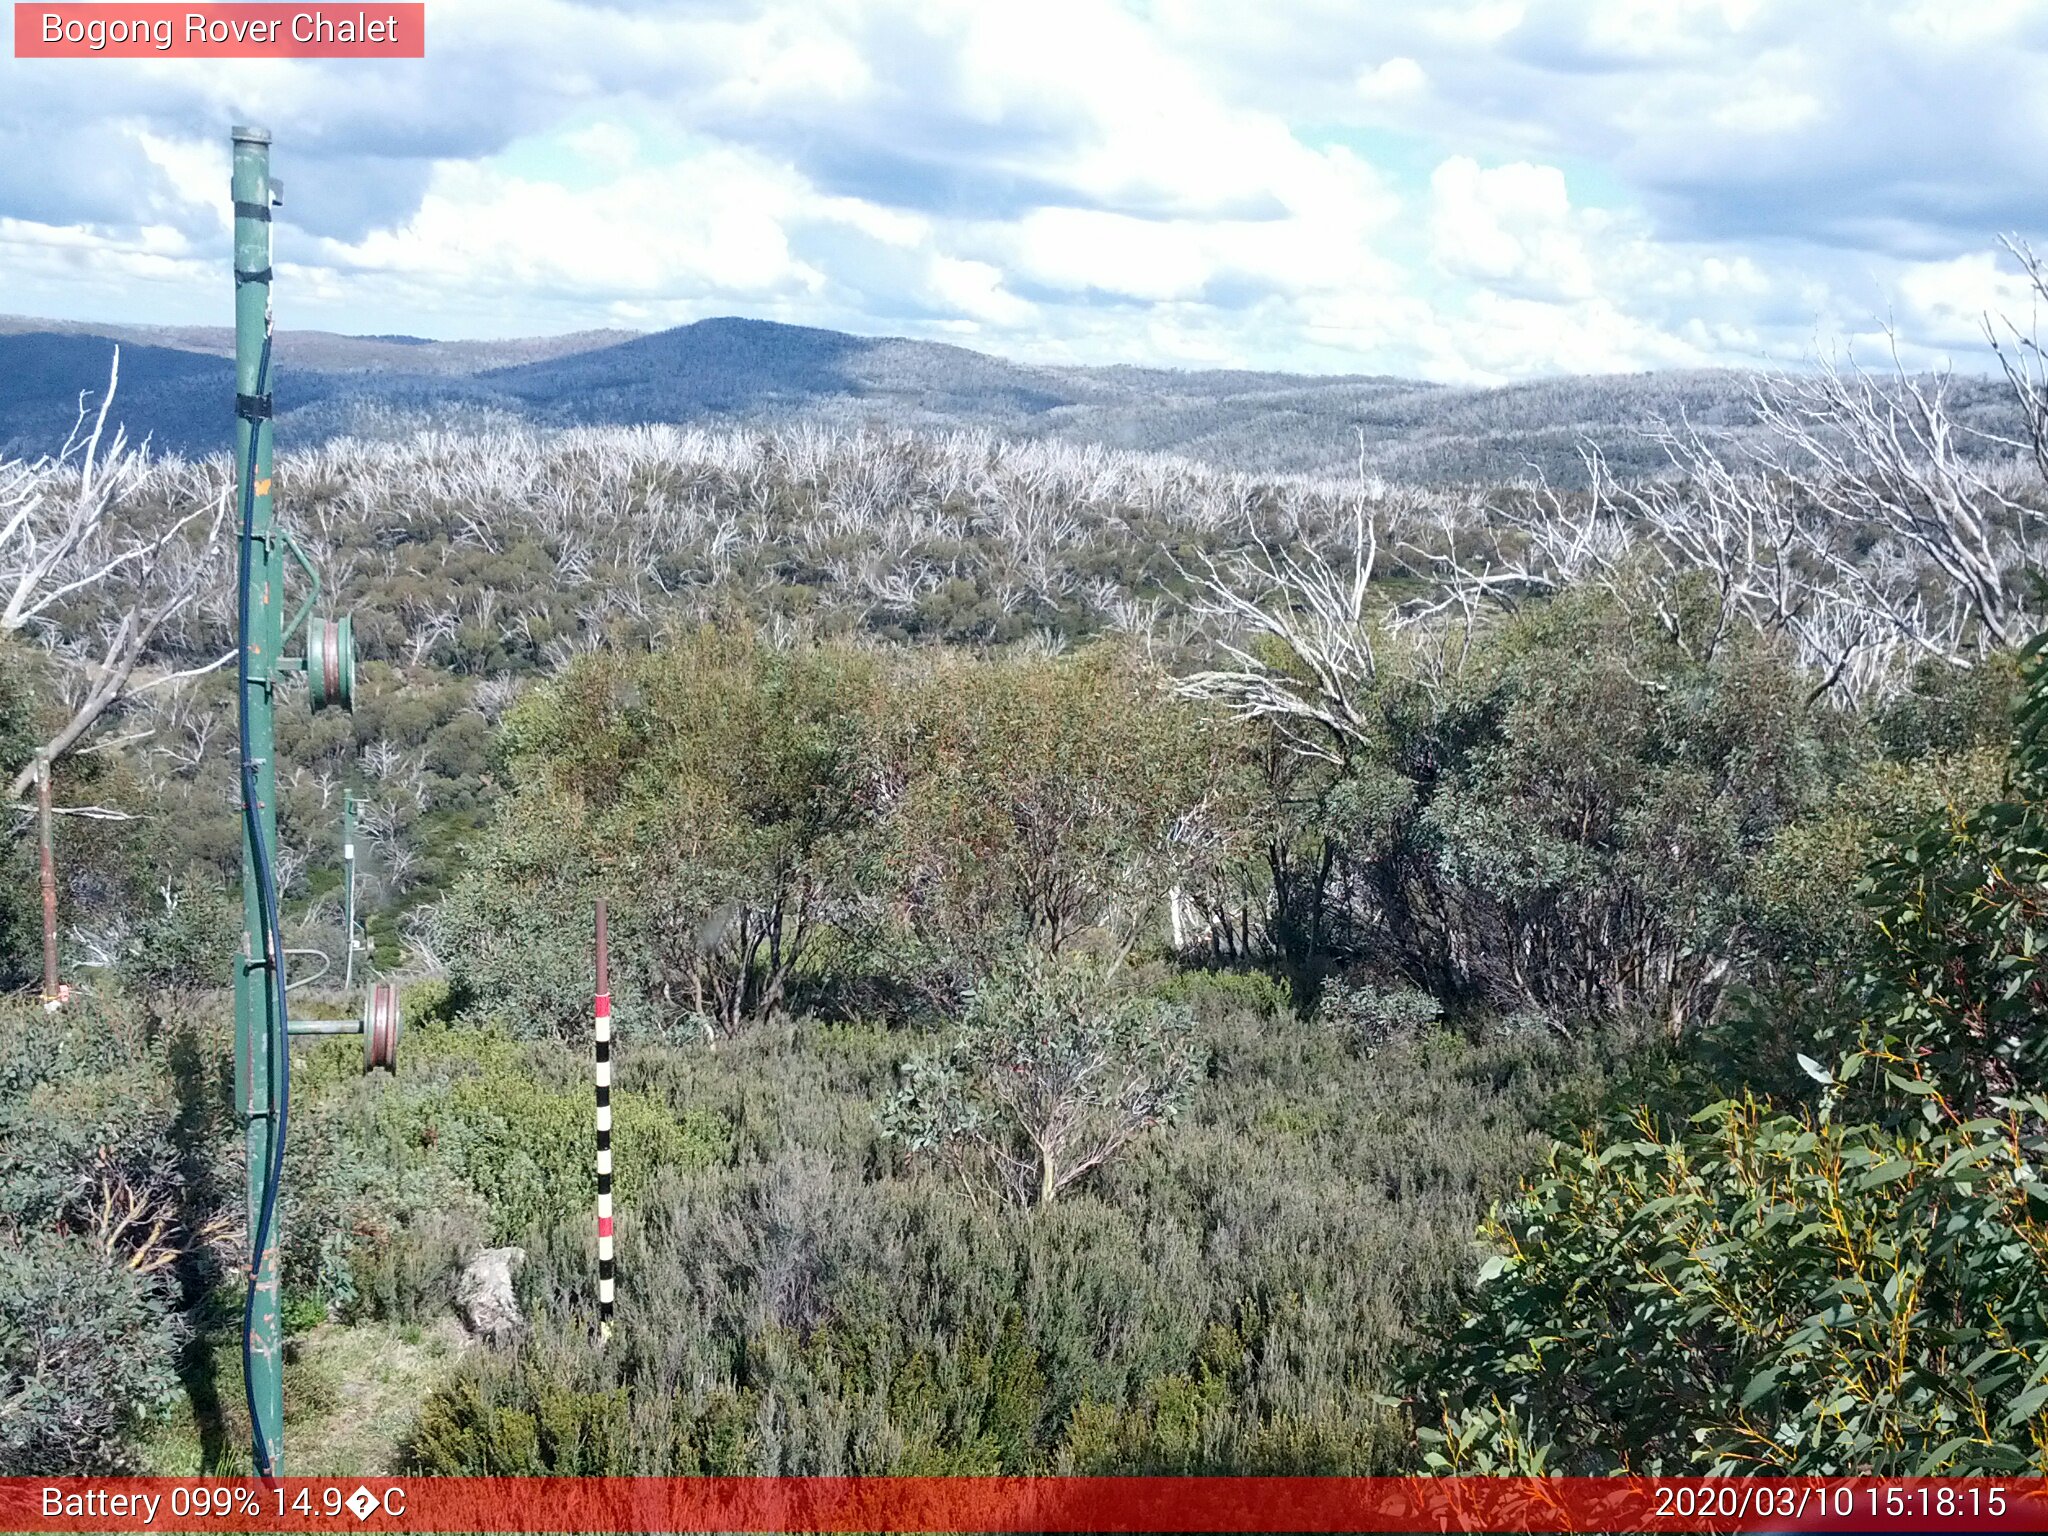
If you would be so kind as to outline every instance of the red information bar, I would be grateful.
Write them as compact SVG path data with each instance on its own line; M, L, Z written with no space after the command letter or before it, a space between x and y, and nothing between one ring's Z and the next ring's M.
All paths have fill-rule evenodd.
M361 1479L216 1480L151 1478L0 1479L0 1531L127 1532L201 1531L532 1532L1474 1532L2048 1531L2048 1481L2037 1479L1243 1478L413 1478L380 1476Z
M14 51L16 58L423 58L425 54L425 5L418 0L293 4L261 0L187 5L96 0L92 3L20 3L14 4Z

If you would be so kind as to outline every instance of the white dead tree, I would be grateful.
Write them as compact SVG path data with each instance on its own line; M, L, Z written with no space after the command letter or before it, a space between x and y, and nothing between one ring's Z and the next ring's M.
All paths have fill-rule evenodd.
M2042 481L2048 484L2048 355L2039 336L2039 307L2048 297L2048 269L2029 243L2009 236L2001 243L2020 265L2034 299L2035 314L2025 330L2011 317L1984 317L1983 332L1998 359L2021 415L2028 448Z
M1881 380L1853 363L1843 368L1828 360L1812 374L1769 378L1756 389L1757 416L1779 444L1759 451L1763 470L1796 483L1820 509L1828 528L1874 534L1912 553L1928 575L1958 598L1971 623L1960 647L1915 628L1911 599L1868 580L1870 565L1825 533L1811 545L1848 593L1894 625L1924 652L1959 665L2019 641L2032 621L2016 576L2030 558L2042 510L2007 490L2011 480L1996 463L1997 450L2020 445L1962 424L1951 407L1949 375L1915 376L1893 354L1894 369Z
M1840 553L1848 525L1812 479L1757 472L1689 422L1649 429L1670 467L1663 476L1625 481L1614 476L1596 449L1584 451L1589 490L1573 498L1540 486L1527 507L1496 509L1486 519L1494 554L1473 563L1461 562L1454 533L1440 535L1435 556L1448 573L1444 596L1416 607L1421 614L1457 604L1471 627L1481 598L1588 585L1606 592L1624 607L1653 614L1670 638L1700 660L1710 660L1733 631L1787 636L1803 669L1816 677L1815 696L1832 690L1853 706L1884 687L1914 643L1948 656L1953 625L1939 625L1916 595L1918 564L1889 557L1882 543L1850 561ZM1712 600L1705 612L1683 596L1688 588ZM1513 559L1498 554L1503 535L1516 541Z
M1197 618L1214 626L1218 645L1234 665L1191 672L1176 685L1181 696L1221 704L1240 718L1269 720L1305 755L1341 764L1345 744L1363 739L1369 725L1364 695L1379 674L1375 635L1379 624L1369 593L1379 549L1378 533L1364 497L1353 498L1349 559L1334 563L1308 540L1299 553L1279 549L1261 533L1247 508L1246 525L1252 547L1219 564L1205 553L1199 556L1200 571L1180 570L1196 587L1191 609Z
M68 718L11 780L7 799L19 802L44 767L75 748L110 709L135 693L208 672L233 659L232 651L201 665L134 683L135 674L161 630L198 597L210 578L229 509L230 487L221 486L210 503L180 514L168 508L154 527L131 525L126 515L150 475L146 449L131 447L119 426L106 435L118 383L118 349L96 414L88 412L82 395L74 427L57 455L34 461L0 461L0 635L37 631L53 640L52 652L77 680L67 699ZM99 633L91 645L79 642L78 609L99 618Z
M1756 379L1750 403L1761 431L1737 440L1718 438L1687 421L1648 429L1669 467L1659 476L1624 481L1612 475L1597 450L1586 450L1587 490L1564 494L1541 482L1459 517L1447 512L1426 542L1402 544L1403 557L1436 577L1438 593L1404 607L1396 623L1405 628L1460 610L1469 628L1474 612L1576 587L1601 589L1630 610L1651 614L1690 654L1708 660L1735 629L1784 637L1815 689L1855 708L1899 687L1913 663L1929 659L1960 668L2019 641L2037 622L2020 577L2032 557L2043 515L2039 486L2022 496L2012 463L2031 446L1972 426L1958 417L1948 375L1913 375L1893 352L1893 369L1883 375L1825 360L1813 373ZM2006 350L2007 370L2027 416L2042 474L2048 477L2048 398L2039 350L2028 340Z

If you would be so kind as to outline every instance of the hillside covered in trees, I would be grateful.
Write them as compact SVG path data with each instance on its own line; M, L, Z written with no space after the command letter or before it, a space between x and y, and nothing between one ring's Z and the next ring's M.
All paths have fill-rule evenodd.
M338 439L279 456L281 507L353 622L363 661L353 714L280 710L281 875L292 948L338 957L340 802L359 794L373 965L407 984L399 1074L362 1077L357 1044L299 1042L282 1221L293 1471L724 1473L2040 1470L2048 1432L2048 1240L2040 1182L2048 703L2031 554L2044 512L2042 397L2022 353L1992 440L1975 386L1827 371L1763 383L1738 433L1683 419L1638 444L1652 477L1589 451L1576 488L1528 480L1452 491L1370 471L1300 476L979 432L586 426ZM224 465L81 436L65 455L0 462L8 605L0 614L0 751L19 795L50 765L67 1005L8 1004L0 1059L0 1472L241 1469L237 1258L245 1239L224 985L240 925ZM609 1346L595 1339L588 1075L591 909L612 912L620 1319ZM41 971L33 819L20 817L0 893L0 970L23 990ZM486 1340L452 1321L464 1263L515 1246L523 1326ZM312 961L293 1013L344 1006Z
M1684 420L1750 446L1761 444L1752 378L1732 369L1538 380L1497 387L1456 387L1382 376L1315 376L1251 371L1030 365L934 343L725 317L644 336L602 331L494 343L280 331L277 342L280 441L307 446L346 437L399 443L424 430L486 436L524 429L651 425L778 430L802 425L838 435L979 432L1009 440L1171 454L1227 471L1273 474L1370 474L1405 484L1484 486L1533 478L1583 487L1588 444L1626 473L1658 473L1669 465L1645 426ZM25 456L57 451L80 393L100 388L114 343L122 345L129 418L161 450L198 457L230 447L229 426L216 402L231 386L230 335L205 328L87 326L0 315L0 451ZM1961 424L2009 437L2025 430L2006 390L1989 380L1951 379L1948 413ZM1956 446L1974 452L1983 444L1966 432Z

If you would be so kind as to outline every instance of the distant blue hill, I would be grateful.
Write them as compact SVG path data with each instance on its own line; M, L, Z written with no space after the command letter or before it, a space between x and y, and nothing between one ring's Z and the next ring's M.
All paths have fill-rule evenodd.
M119 341L120 371L113 421L125 424L131 441L147 437L156 451L201 456L232 445L235 368L231 359L213 353ZM31 333L0 334L0 452L26 457L57 451L75 421L81 392L93 410L107 384L116 341L100 335ZM276 365L271 390L281 430L289 422L306 423L314 440L333 434L321 421L373 400L407 400L432 413L474 392L467 378L415 377L395 373L329 372Z
M0 337L0 446L18 455L54 451L74 425L81 393L89 394L88 407L94 410L107 384L114 345L110 341L86 336L34 334ZM123 346L116 418L130 424L131 437L150 435L157 446L182 453L210 446L221 436L221 418L232 411L233 367L225 360L167 348Z
M1056 386L1046 372L941 344L859 337L829 330L736 318L711 319L591 352L479 374L478 384L525 403L537 418L581 422L636 423L801 414L821 401L872 402L889 409L972 420L1040 413L1075 402L1076 391Z
M121 343L119 383L111 423L124 423L132 442L146 437L157 451L201 456L232 443L234 370L231 360L203 353L131 343ZM56 450L75 423L81 394L93 413L108 382L115 342L81 334L0 335L0 451L31 456ZM279 415L320 405L358 382L346 376L279 369L272 392Z
M875 343L840 332L741 319L718 319L638 338L600 351L485 372L478 381L498 393L527 403L541 413L580 421L640 422L687 419L703 414L737 414L779 404L799 406L821 396L856 392L859 386L848 367Z
M927 423L1022 425L1021 419L1075 402L1074 389L1048 386L1044 373L950 346L856 337L828 330L722 318L557 358L463 374L389 367L322 370L278 365L273 389L280 426L318 439L377 419L376 406L401 420L486 411L546 425L713 421L770 421L806 414L824 402L867 406L886 417L914 416ZM162 450L193 454L216 450L231 442L232 364L222 355L124 342L118 416ZM0 333L0 449L17 453L50 451L69 429L79 392L103 389L114 342L92 334ZM359 339L426 349L447 344L384 335Z
M608 331L497 342L442 342L407 336L355 337L315 332L280 332L275 393L280 444L316 442L340 434L387 436L416 430L653 423L767 426L800 420L835 429L966 429L1179 454L1250 472L1354 473L1362 434L1366 469L1395 480L1472 483L1523 479L1534 465L1559 484L1579 479L1581 444L1597 443L1617 471L1660 469L1663 459L1638 429L1658 418L1741 432L1751 424L1744 376L1722 370L1556 378L1497 388L1454 388L1388 377L1025 365L944 344L724 317L644 336ZM232 426L231 334L220 328L105 327L0 316L0 453L53 452L71 425L80 392L101 390L115 338L123 343L118 418L161 450L198 455L229 446ZM2010 407L2000 386L1960 380L1953 398L1965 420L2011 430Z

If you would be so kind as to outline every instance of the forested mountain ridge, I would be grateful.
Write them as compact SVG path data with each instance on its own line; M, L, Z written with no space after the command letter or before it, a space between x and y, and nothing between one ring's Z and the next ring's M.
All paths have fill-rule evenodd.
M1664 460L1641 430L1651 422L1683 420L1740 434L1754 423L1748 375L1714 370L1555 378L1492 388L1446 386L1382 376L1023 365L950 345L721 317L646 336L606 331L486 344L280 331L276 392L281 443L311 444L345 435L387 439L423 426L482 431L512 425L816 425L840 429L986 429L1006 436L1177 454L1253 474L1368 472L1410 484L1488 484L1542 476L1565 485L1582 480L1581 449L1591 444L1621 471L1656 472ZM102 327L0 317L0 451L27 454L53 450L70 424L75 396L104 384L112 340L124 347L124 414L162 450L197 455L227 446L231 373L224 332L195 328ZM1959 420L2014 427L2002 385L1959 379L1954 407Z
M628 341L640 333L624 330L597 330L538 337L477 341L444 341L408 335L355 335L313 330L281 330L276 337L276 363L284 368L326 373L398 373L457 376L545 360ZM0 337L46 335L110 340L126 346L156 347L224 358L234 356L234 333L231 326L171 326L61 321L29 316L0 314Z

